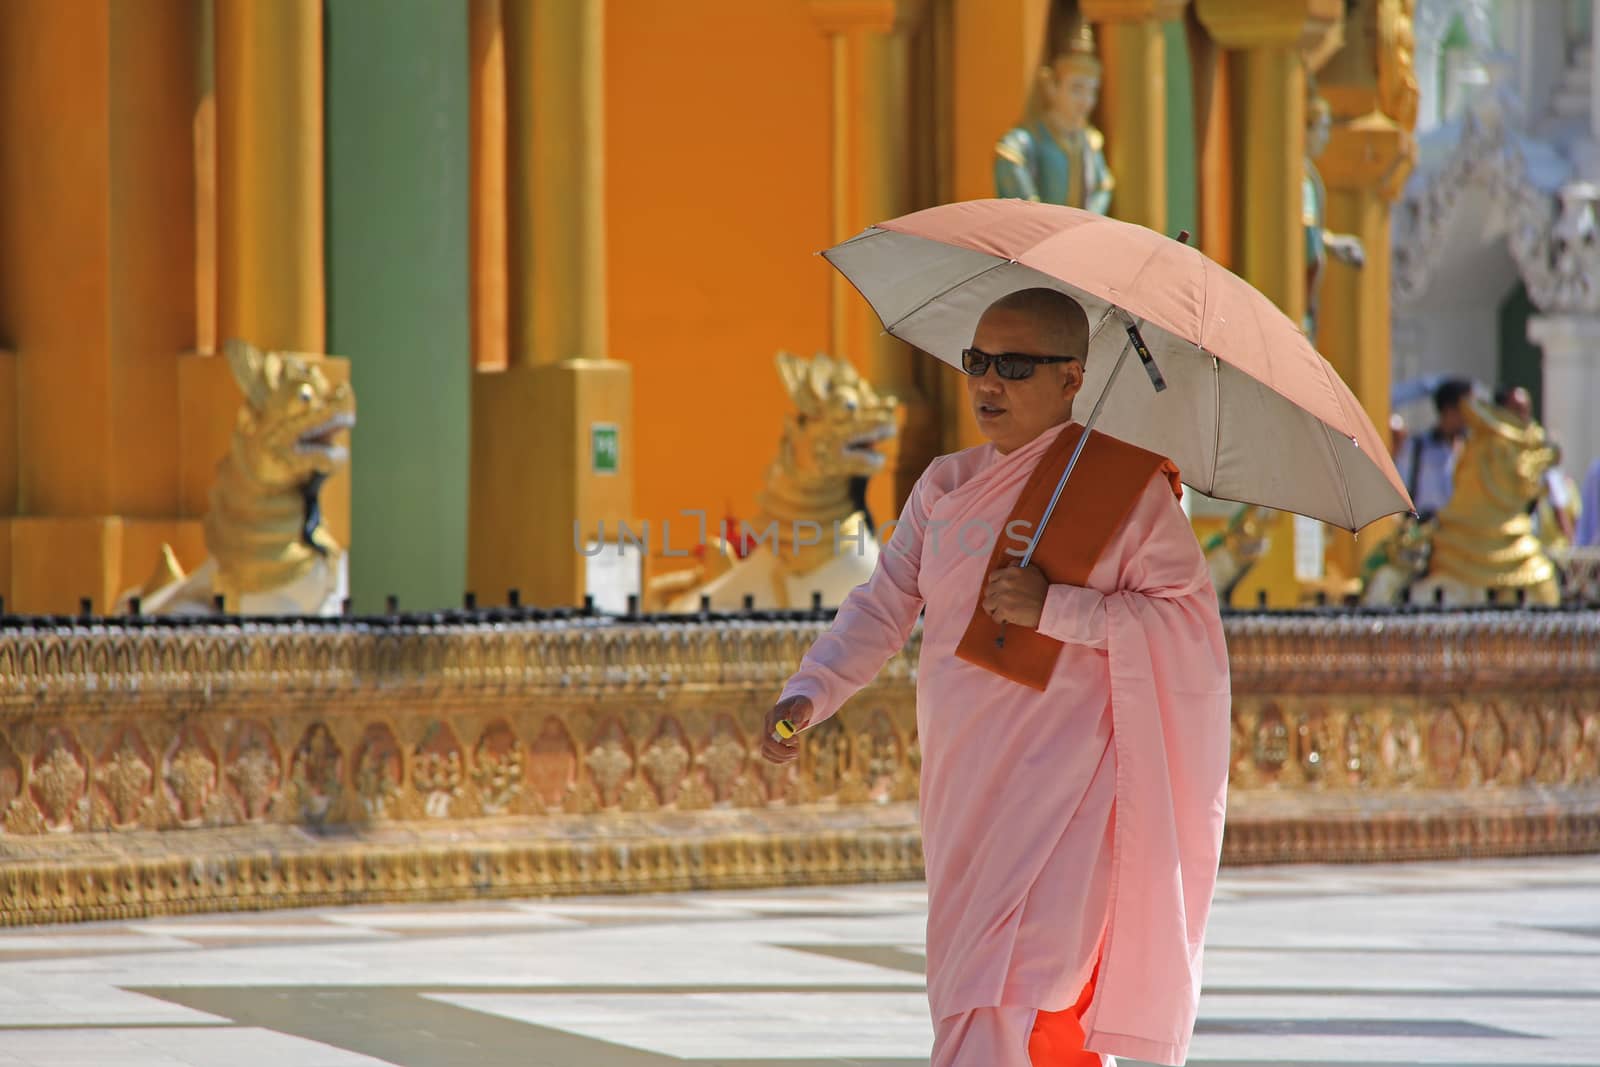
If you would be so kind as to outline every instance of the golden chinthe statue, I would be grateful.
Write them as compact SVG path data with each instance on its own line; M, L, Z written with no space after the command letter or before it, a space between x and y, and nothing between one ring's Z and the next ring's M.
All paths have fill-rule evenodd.
M1441 589L1446 603L1464 604L1483 603L1491 594L1496 601L1509 601L1522 594L1529 603L1555 605L1561 600L1557 571L1534 532L1529 506L1544 490L1544 474L1558 459L1539 424L1521 421L1514 413L1471 400L1462 406L1468 425L1467 440L1456 466L1451 500L1438 515L1432 536L1428 575L1414 589L1414 596L1427 604Z
M348 463L348 449L338 441L355 423L355 400L348 384L329 382L316 356L262 351L232 339L224 346L231 371L244 396L228 455L219 463L203 527L209 558L191 574L185 576L168 545L146 585L123 595L124 606L137 594L143 610L153 614L190 614L214 611L214 596L223 596L226 610L249 615L338 615L348 588L348 556L322 523L318 494L327 478Z
M1040 69L1022 120L996 143L994 169L997 196L1079 207L1104 215L1108 211L1115 183L1103 153L1104 135L1088 123L1098 97L1101 73L1091 28L1082 22L1051 49L1052 59Z
M853 490L853 483L877 473L886 462L876 446L898 435L899 401L881 394L846 361L819 354L809 361L783 352L777 358L779 372L796 409L787 417L779 450L757 500L761 510L755 522L745 524L743 535L755 545L742 559L723 538L712 542L705 564L653 578L647 586L647 606L678 612L697 610L704 594L714 610L737 610L748 595L757 608L799 608L811 605L813 594L821 594L824 606L837 606L851 589L870 578L880 554L879 542Z

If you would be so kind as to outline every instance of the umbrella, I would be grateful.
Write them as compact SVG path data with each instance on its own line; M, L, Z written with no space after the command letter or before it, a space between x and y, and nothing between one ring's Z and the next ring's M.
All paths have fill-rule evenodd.
M1261 293L1193 248L1143 227L1072 208L1017 200L979 200L939 206L881 223L822 253L862 294L890 333L958 368L983 311L999 297L1023 288L1053 287L1082 303L1094 330L1081 396L1096 398L1089 426L1173 459L1186 483L1206 495L1294 512L1354 531L1386 515L1413 510L1411 500L1378 432L1342 380L1297 327ZM1118 375L1131 350L1137 353L1147 374ZM1121 343L1121 355L1108 359L1104 337ZM1076 453L1060 482L1070 476Z

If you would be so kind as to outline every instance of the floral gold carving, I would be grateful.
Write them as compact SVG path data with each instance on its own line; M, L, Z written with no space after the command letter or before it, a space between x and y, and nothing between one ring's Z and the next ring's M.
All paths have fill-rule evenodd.
M1251 741L1255 766L1266 780L1275 780L1293 755L1293 739L1282 711L1275 705L1267 705L1262 711Z
M654 811L660 807L660 802L655 792L647 782L634 776L622 784L619 800L621 810L634 813Z
M25 796L20 796L13 799L6 809L4 826L7 833L19 835L34 835L44 833L48 828L43 817L35 805Z
M102 760L95 773L108 802L110 819L116 826L128 825L137 822L154 780L154 773L146 756L136 744L137 734L124 733L121 744L109 758Z
M1499 773L1506 746L1504 725L1495 705L1491 703L1481 709L1474 724L1471 741L1471 748L1484 781L1493 781Z
M1393 717L1382 741L1382 758L1396 784L1402 785L1411 781L1421 772L1423 739L1413 715L1398 715Z
M354 790L369 818L381 818L392 814L390 808L399 791L402 778L402 757L393 733L386 723L369 724L364 733L356 754L353 778Z
M1452 707L1442 707L1435 712L1428 736L1428 745L1431 767L1436 785L1447 786L1455 784L1463 760L1466 734L1459 717Z
M891 717L880 707L872 712L865 730L858 736L857 743L861 756L859 763L864 769L862 780L870 799L886 799L893 790L896 774L905 766L900 741Z
M745 764L747 756L746 748L727 719L723 718L718 721L713 739L698 755L696 761L705 771L706 777L718 799L731 799L734 784Z
M567 795L562 807L564 813L576 815L589 815L599 812L603 806L601 797L593 782L586 779L577 784Z
M759 778L746 774L741 774L734 782L729 792L729 800L735 807L750 808L765 807L770 801L769 793Z
M584 761L600 794L602 804L609 806L620 802L619 790L623 782L631 775L635 761L624 744L623 734L620 725L613 722L598 742L591 748Z
M0 734L0 812L9 812L12 804L22 793L24 779L22 765L15 752L7 742L3 734Z
M325 816L340 793L340 772L342 756L340 749L326 725L317 721L308 727L291 760L290 781L295 790L303 817L319 821Z
M640 766L660 801L667 804L675 802L679 788L692 761L691 754L682 737L681 727L669 719L641 757Z
M216 776L216 764L196 740L190 739L168 760L166 779L177 805L179 822L196 822L205 816Z
M462 795L465 778L464 755L454 733L446 723L436 721L428 724L423 738L413 755L412 782L415 789L424 799L424 812L435 819L451 815L453 805Z
M701 811L712 807L715 799L711 789L700 774L691 774L684 782L676 797L676 807L683 811Z
M84 768L69 741L57 734L48 750L35 761L32 774L34 798L48 825L55 826L70 822L77 803L82 794L87 777Z
M484 731L474 752L472 774L485 814L496 814L508 810L523 792L525 765L522 751L509 725L502 720L497 722Z
M254 822L264 817L273 798L280 776L278 761L269 747L270 739L265 740L253 740L245 745L227 766L227 778L239 795L243 819Z

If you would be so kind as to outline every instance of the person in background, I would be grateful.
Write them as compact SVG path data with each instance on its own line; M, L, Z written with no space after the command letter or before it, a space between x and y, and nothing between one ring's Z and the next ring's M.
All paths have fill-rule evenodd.
M1411 496L1419 518L1429 520L1448 503L1452 490L1455 464L1467 426L1460 406L1473 392L1472 382L1464 379L1446 379L1436 387L1433 398L1436 414L1436 424L1427 432L1406 437L1396 457L1396 465Z
M1596 459L1585 476L1580 496L1580 509L1575 540L1576 547L1600 547L1600 459Z
M1396 412L1391 414L1389 421L1389 427L1390 441L1389 450L1392 459L1397 459L1409 436L1409 432L1403 416Z

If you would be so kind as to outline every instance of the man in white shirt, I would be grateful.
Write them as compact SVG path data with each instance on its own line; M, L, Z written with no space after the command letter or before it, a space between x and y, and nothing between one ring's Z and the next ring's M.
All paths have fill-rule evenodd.
M1410 494L1419 517L1424 520L1431 518L1447 504L1452 493L1455 462L1466 430L1461 404L1473 392L1471 383L1463 379L1448 379L1439 385L1433 394L1437 417L1435 426L1428 432L1407 437L1395 462Z

